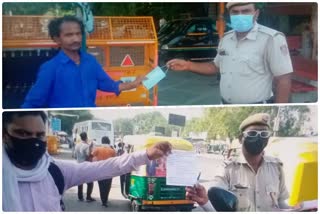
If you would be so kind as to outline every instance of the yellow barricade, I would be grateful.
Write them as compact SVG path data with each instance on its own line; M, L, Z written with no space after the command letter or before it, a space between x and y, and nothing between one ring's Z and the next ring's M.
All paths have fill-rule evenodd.
M143 16L139 17L130 16L124 17L121 16L117 17L94 17L94 32L87 37L87 42L88 52L94 55L104 69L114 80L131 81L140 75L145 75L158 65L158 48L157 35L152 17ZM49 16L3 16L3 50L13 50L31 48L37 49L46 48L55 48L56 44L51 39L48 35L48 23L55 17ZM158 105L157 90L157 86L154 88L152 93L142 86L135 90L127 91L118 96L109 93L97 92L97 97L96 102L97 106L130 105ZM153 97L150 97L151 93Z
M56 136L50 135L52 136L48 136L47 139L47 149L49 154L54 155L58 154L58 138Z

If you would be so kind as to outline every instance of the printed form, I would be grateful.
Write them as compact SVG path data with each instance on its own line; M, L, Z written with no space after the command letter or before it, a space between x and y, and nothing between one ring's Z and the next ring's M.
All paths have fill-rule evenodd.
M198 158L195 152L193 151L189 151L173 150L171 154L167 157L167 161L166 166L167 170L166 179L166 185L185 186L192 186L196 184L199 178L199 173Z

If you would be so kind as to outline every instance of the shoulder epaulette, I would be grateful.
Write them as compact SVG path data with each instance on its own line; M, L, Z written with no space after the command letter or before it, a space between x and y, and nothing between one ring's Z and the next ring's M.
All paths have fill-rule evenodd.
M262 25L259 25L258 31L262 33L264 33L273 37L278 36L276 35L281 35L285 36L284 35L283 33L273 29L267 27Z
M228 35L229 35L234 32L234 30L230 30L230 31L224 33L223 37L227 36Z
M277 164L281 166L283 165L283 163L279 158L270 156L264 156L264 159L266 162L273 163Z

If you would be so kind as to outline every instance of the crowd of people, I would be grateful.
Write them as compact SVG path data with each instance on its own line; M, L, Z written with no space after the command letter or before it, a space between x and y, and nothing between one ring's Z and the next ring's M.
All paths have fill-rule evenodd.
M90 142L85 131L80 134L81 141L77 143L75 141L75 157L78 163L81 163L86 161L91 162L106 160L110 158L123 155L125 153L124 142L119 142L117 146L110 144L110 139L106 136L102 137L101 144L94 144L94 142ZM108 201L112 183L112 177L107 179L99 180L98 182L100 195L100 199L103 206L108 207ZM88 202L97 201L91 196L93 189L94 183L92 182L87 184L86 201ZM83 192L83 184L78 186L78 201L84 201ZM120 180L121 192L123 189L125 175L121 175Z

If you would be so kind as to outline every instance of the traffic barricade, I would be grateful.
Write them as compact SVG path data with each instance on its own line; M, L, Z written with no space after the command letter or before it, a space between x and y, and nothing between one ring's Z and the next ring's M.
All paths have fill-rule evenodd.
M48 152L50 155L54 155L58 154L58 139L57 137L53 135L49 135L47 138L47 148Z
M138 76L143 76L147 74L158 65L158 47L156 31L152 17L122 17L95 17L94 28L94 32L87 36L87 51L96 57L98 61L111 78L115 80L120 80L124 82L132 81ZM3 49L6 58L3 58L4 64L4 84L3 89L21 88L26 87L30 88L35 81L35 77L38 71L38 67L27 71L21 71L21 68L30 68L32 63L41 64L52 57L57 51L57 46L48 35L48 30L47 26L51 19L56 18L51 16L3 16ZM97 106L134 105L157 105L157 86L150 91L142 86L140 86L136 89L124 91L118 96L112 93L97 91L96 102ZM16 51L20 52L27 51L32 53L23 65L15 63L15 59L12 57ZM19 78L28 72L33 79L27 82L24 78ZM20 68L10 69L6 69L15 64ZM24 54L24 58L28 56Z

